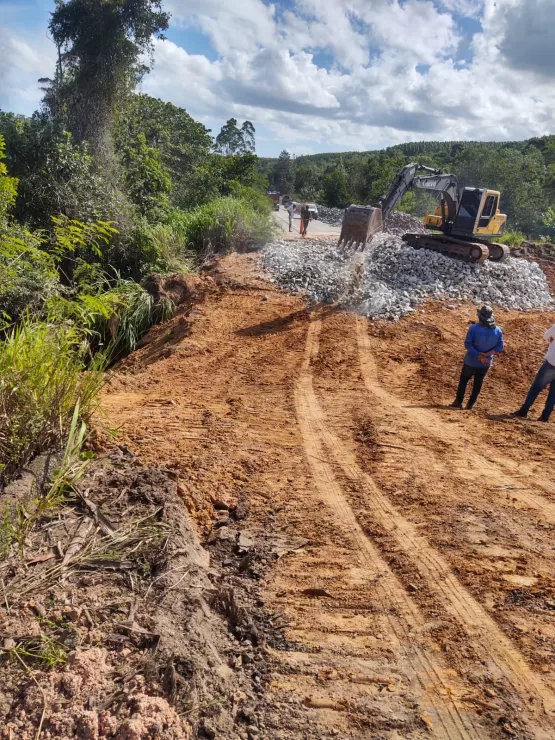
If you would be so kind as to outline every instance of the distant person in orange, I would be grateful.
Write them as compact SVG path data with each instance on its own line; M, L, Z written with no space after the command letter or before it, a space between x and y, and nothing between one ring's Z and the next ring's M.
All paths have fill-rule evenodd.
M305 204L301 207L301 211L300 218L301 216L300 229L300 233L302 237L306 236L309 220L310 222L310 211L307 204Z

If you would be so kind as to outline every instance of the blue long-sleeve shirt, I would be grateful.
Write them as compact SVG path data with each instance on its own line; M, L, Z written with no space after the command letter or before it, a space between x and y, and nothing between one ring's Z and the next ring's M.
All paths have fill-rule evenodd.
M504 349L504 342L503 333L500 327L489 328L479 323L475 323L469 329L465 341L465 347L467 351L464 359L464 363L473 367L491 367L494 353L501 353ZM489 356L487 365L481 362L478 358L479 353Z

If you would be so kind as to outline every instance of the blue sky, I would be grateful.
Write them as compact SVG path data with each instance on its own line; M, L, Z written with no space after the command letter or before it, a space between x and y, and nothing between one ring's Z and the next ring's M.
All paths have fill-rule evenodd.
M405 141L443 139L511 140L555 132L555 51L551 36L555 23L554 0L284 0L272 3L256 0L164 0L173 20L165 42L156 42L154 71L142 83L143 91L182 106L216 133L227 118L250 119L256 127L258 154L275 157L283 147L297 154L377 148ZM0 0L0 108L30 115L41 102L37 78L52 75L56 54L46 32L53 0Z

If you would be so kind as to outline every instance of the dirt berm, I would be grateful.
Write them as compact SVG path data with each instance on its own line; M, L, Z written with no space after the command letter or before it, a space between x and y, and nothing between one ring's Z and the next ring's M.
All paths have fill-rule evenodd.
M555 498L553 425L514 420L507 415L518 406L542 355L541 334L554 321L551 314L497 312L507 340L507 352L497 359L475 412L449 410L462 358L462 343L475 307L428 304L397 324L367 321L329 307L307 311L302 299L281 293L258 277L256 257L231 255L201 279L196 303L151 333L144 346L120 367L104 391L99 445L110 451L91 468L90 494L117 525L149 514L174 532L166 545L135 559L135 570L71 575L64 586L69 603L84 603L79 589L88 588L88 617L71 618L86 648L71 650L69 666L32 675L48 694L44 738L60 712L107 712L112 723L139 722L134 734L111 734L104 728L68 737L352 738L555 738L555 589L554 570ZM33 683L12 661L25 691L10 719L15 739ZM45 602L47 620L64 614L58 589ZM82 677L72 697L64 687L64 675ZM139 723L144 716L166 717L147 731ZM95 660L103 678L86 672Z

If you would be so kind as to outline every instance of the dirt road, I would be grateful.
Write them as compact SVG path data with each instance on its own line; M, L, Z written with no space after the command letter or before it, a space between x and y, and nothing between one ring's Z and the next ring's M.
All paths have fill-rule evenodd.
M240 499L251 505L244 532L261 546L279 536L304 538L304 548L289 548L263 576L264 608L286 638L281 648L267 648L270 672L259 708L266 720L249 738L555 738L555 578L555 534L554 426L508 419L505 413L517 407L540 355L537 339L552 316L500 313L509 348L493 370L474 413L448 410L461 359L461 345L474 308L466 305L454 310L432 305L396 324L374 323L328 308L307 312L301 299L280 293L256 277L255 258L231 256L207 282L205 298L193 310L154 332L153 341L128 361L107 389L103 404L110 424L146 462L161 465L177 473L186 505L202 531L214 538L213 513Z
M329 225L319 220L311 220L308 229L308 234L312 236L322 236L339 235L342 227ZM281 206L279 211L274 211L273 214L274 219L282 231L288 233L288 212ZM300 218L297 214L293 221L293 234L299 237Z

